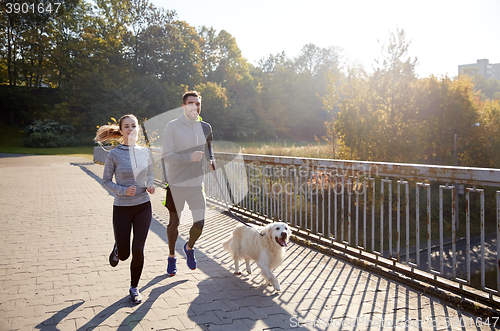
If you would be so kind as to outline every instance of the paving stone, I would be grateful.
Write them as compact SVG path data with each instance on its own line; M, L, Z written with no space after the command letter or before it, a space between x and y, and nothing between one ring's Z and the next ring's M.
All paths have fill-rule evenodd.
M226 305L223 300L219 300L217 301L213 301L209 303L202 303L200 304L196 303L192 303L190 306L191 310L197 315L201 315L208 311L220 310L223 311L231 311L231 308Z
M225 323L233 323L234 320L243 319L243 318L258 319L259 317L252 310L247 307L243 307L238 310L226 311L215 311L215 313L219 318L221 320Z
M224 324L224 322L216 315L214 311L210 311L200 315L193 315L189 317L189 320L198 325L203 325L220 324ZM189 321L188 321L184 318L181 319L189 326Z
M258 318L263 319L264 319L271 315L274 315L282 313L287 313L286 308L275 305L276 306L266 307L258 307L252 306L248 307Z
M180 320L178 316L169 316L167 319L162 321L164 324L165 329L169 329L181 330L185 329L185 327L183 323Z
M161 204L165 193L161 187L151 198L154 215L145 248L145 263L140 286L145 301L139 305L129 303L130 259L120 262L116 268L109 267L108 256L113 245L112 214L113 197L99 183L104 166L93 164L82 158L47 156L0 157L0 182L3 187L16 189L0 190L0 289L0 330L117 330L289 330L292 316L304 320L340 321L352 316L373 320L406 321L452 318L475 318L475 316L447 306L442 302L382 276L370 273L336 259L293 243L289 245L284 264L274 271L282 286L282 291L277 293L263 283L259 268L253 262L251 275L234 276L234 262L228 253L223 251L221 243L229 238L237 222L211 206L207 209L204 232L197 243L198 268L194 271L187 268L182 249L192 223L190 212L184 212L181 217L180 234L176 247L178 258L178 274L172 278L166 276L168 210ZM334 329L353 330L345 325ZM407 330L419 330L410 324ZM310 326L301 329L318 329Z
M283 330L287 330L291 328L289 327L283 327L285 328L277 327L272 327L268 326L265 321L261 320L241 319L242 320L238 320L245 325L247 330L278 330L276 331ZM305 328L293 328L296 330L302 330Z
M236 320L232 322L233 323L220 325L214 324L209 325L208 330L213 331L227 331L242 330L246 330L247 328L245 324L241 321L240 320Z

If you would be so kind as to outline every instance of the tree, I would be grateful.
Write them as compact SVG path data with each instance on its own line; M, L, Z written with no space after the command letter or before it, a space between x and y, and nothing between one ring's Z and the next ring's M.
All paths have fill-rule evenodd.
M203 68L204 81L208 84L208 82L213 82L224 88L228 100L226 112L228 117L222 121L228 121L229 127L233 128L237 127L237 130L234 129L224 132L224 139L250 139L259 135L263 130L258 114L261 103L258 83L255 81L250 72L250 66L246 60L242 55L234 37L227 32L223 30L218 33L213 28L201 27L198 32L200 37L200 45Z
M53 25L53 47L50 55L51 63L50 74L46 82L52 87L59 88L65 88L71 85L71 81L77 78L79 74L83 71L93 67L97 57L93 56L95 51L93 46L89 42L95 39L92 34L92 27L93 17L89 14L92 12L90 4L83 1L77 1L69 8L61 8L62 14L56 16Z
M469 78L463 77L454 80L444 77L437 82L429 85L436 88L434 105L431 112L423 122L426 134L424 138L426 142L424 145L426 150L426 162L432 163L453 165L454 147L453 141L455 131L461 137L468 135L474 123L478 122L478 108L474 91L474 86Z
M2 1L1 6L2 11L0 25L2 32L0 36L2 43L2 53L6 55L6 63L8 78L8 82L10 86L22 85L30 87L41 87L43 77L46 73L45 66L46 55L50 53L50 21L53 20L53 14L45 12L39 13L38 11L21 14L11 13L7 13L6 8L6 3ZM23 2L14 1L11 2L22 6Z
M150 45L151 39L147 37L151 26L160 28L153 31L161 31L161 27L171 24L176 15L175 11L166 10L156 7L147 0L129 0L131 5L127 7L127 14L129 18L128 28L123 38L125 46L124 55L133 65L137 73L141 69L139 68L144 67L147 62L147 55L151 50Z
M200 56L200 48L198 42L199 38L194 28L183 21L174 20L174 12L167 12L162 14L157 14L157 19L146 27L137 38L137 54L135 55L138 73L154 76L164 82L173 82L177 85L185 84L192 87L202 82L202 64Z
M370 78L370 84L372 92L372 108L377 111L380 115L385 127L382 127L379 134L384 135L384 139L386 148L379 151L380 157L386 160L397 161L405 161L411 156L407 155L409 146L412 142L412 138L404 133L408 132L405 128L412 125L414 121L415 108L413 110L414 100L414 96L413 87L416 80L415 69L417 62L416 58L412 59L408 54L410 42L407 42L404 30L397 29L395 34L391 31L388 44L383 44L381 57L375 60L376 66L373 74Z
M320 48L312 44L304 45L300 54L293 59L288 58L285 53L278 53L260 61L259 67L251 73L259 83L262 106L262 110L257 110L259 117L270 127L269 134L273 137L298 139L305 140L324 135L325 131L324 123L327 118L327 113L323 107L322 100L317 97L326 93L326 73L331 72L337 75L340 71L340 49L336 47Z
M235 128L231 126L230 120L230 116L228 108L228 98L226 89L222 87L219 84L212 82L200 84L194 88L202 95L202 111L201 115L204 120L211 124L213 128L214 138L217 140L227 139L230 134Z
M341 66L341 57L342 49L335 46L330 46L326 48L321 48L313 44L305 44L302 48L300 53L295 60L296 69L298 73L307 73L316 77L322 77L327 71L331 70L337 73Z
M480 141L485 148L485 162L477 166L487 167L500 168L500 153L497 152L500 150L500 100L487 100L482 106L479 112L479 119L480 127L474 130L474 134L481 136ZM477 150L468 146L463 156L463 161L467 164L473 164L477 162L479 156L469 152Z
M338 74L334 73L332 70L328 70L325 74L326 86L326 91L324 96L322 98L318 93L317 95L323 103L323 109L331 116L331 120L325 121L325 126L327 133L323 138L328 141L331 141L332 145L332 156L335 160L336 156L336 151L335 147L337 139L337 135L335 129L335 122L337 115L339 111L339 106L341 98L341 90L342 82Z
M346 77L341 88L342 99L339 106L340 110L336 118L334 126L334 130L338 135L340 139L339 144L340 148L338 152L340 158L364 160L379 160L381 151L384 142L380 133L382 124L380 114L374 109L371 100L371 94L369 78L364 70L359 67L348 68Z
M215 37L215 30L204 27L200 28L201 43L201 47L204 51L204 63L212 63L205 69L205 74L207 81L211 81L219 83L224 87L230 88L242 79L250 78L248 62L243 57L234 37L226 31L222 29Z

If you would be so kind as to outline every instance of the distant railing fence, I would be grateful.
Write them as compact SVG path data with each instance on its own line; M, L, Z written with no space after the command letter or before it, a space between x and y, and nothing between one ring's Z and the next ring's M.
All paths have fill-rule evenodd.
M311 236L320 238L324 243L349 248L363 257L369 257L378 264L387 259L391 264L416 275L419 269L425 271L436 280L440 278L455 283L457 288L465 292L469 286L481 291L492 301L497 302L500 291L500 275L498 261L500 251L500 170L458 167L317 159L223 153L216 153L218 176L227 190L226 196L231 206L250 215L283 221ZM205 193L211 199L221 202L223 198L213 176L209 174L205 178ZM159 149L152 148L155 159L155 178L164 181Z

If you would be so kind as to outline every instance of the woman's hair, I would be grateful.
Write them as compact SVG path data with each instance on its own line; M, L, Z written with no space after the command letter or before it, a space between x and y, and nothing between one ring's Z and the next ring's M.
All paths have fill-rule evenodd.
M127 118L131 118L138 122L137 118L133 114L124 115L119 119L118 124L111 124L100 126L97 131L95 136L94 141L101 143L110 140L122 140L122 135L119 130L120 130L123 119Z

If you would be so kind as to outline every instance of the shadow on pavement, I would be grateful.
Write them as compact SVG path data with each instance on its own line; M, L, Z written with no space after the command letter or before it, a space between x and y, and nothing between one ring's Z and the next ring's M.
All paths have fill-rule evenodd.
M204 231L196 245L197 271L187 271L186 279L153 289L145 303L120 324L133 329L144 317L156 299L164 292L174 289L180 299L177 306L188 305L187 317L195 325L184 325L187 330L196 326L205 330L296 329L299 325L309 329L327 329L331 327L338 329L382 329L389 324L395 326L402 322L427 320L433 316L454 316L462 316L460 312L442 305L439 301L389 279L352 266L347 263L294 243L289 244L284 264L274 271L281 284L283 291L276 293L261 281L260 270L252 263L253 273L249 275L245 272L238 276L233 274L234 264L231 256L222 249L222 242L228 239L237 223L229 217L208 207ZM154 212L150 230L160 237L167 248L166 229L168 214L165 208ZM177 245L178 263L185 263L182 247L191 226L191 214L185 210L182 216ZM100 312L79 330L83 330L97 326L121 308L125 299L121 299ZM163 268L162 273L147 284L141 291L166 279L173 279L166 276ZM85 173L100 182L100 177L80 166ZM56 314L59 321L70 313L62 311ZM434 306L439 306L442 310L436 311ZM158 190L157 194L162 194L164 190Z
M181 280L155 288L151 291L146 301L141 304L136 310L120 323L120 326L128 326L132 330L140 323L150 309L152 305L158 298L162 294L176 286L187 281L185 280ZM94 318L78 329L79 330L88 330L89 328L96 327L103 323L106 319L113 315L117 311L122 308L133 306L134 304L130 303L128 296L112 304L108 307L98 313ZM140 289L140 292L144 292L148 288L168 278L164 274L156 277L146 285Z
M82 302L76 303L58 312L54 315L37 325L34 327L37 329L49 331L58 331L61 329L57 328L57 324L58 324L71 313L78 308L84 303L84 301L80 301Z

